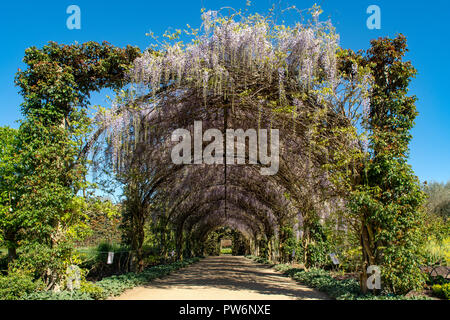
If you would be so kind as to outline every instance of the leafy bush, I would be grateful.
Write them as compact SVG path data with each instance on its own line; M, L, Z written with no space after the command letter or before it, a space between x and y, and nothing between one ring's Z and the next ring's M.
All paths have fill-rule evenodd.
M279 264L275 266L274 265L274 269L280 272L284 273L292 269L293 268L289 265L285 264Z
M60 282L65 276L67 267L73 256L73 247L68 243L63 243L53 248L44 244L38 243L33 243L22 246L19 257L10 265L10 269L15 272L25 272L31 274L36 279L43 279L47 286L50 287Z
M82 281L80 288L80 293L83 293L89 295L92 299L97 300L99 300L105 298L105 293L103 289L101 287L94 283L86 281Z
M445 283L447 284L437 284L432 286L432 290L434 294L438 297L445 299L450 300L450 283Z
M332 262L328 254L331 250L331 243L327 235L327 231L325 226L316 218L310 220L305 222L305 227L308 231L307 236L305 236L302 242L301 246L301 250L305 255L306 261L302 262L308 267L323 268L327 266L332 266Z
M332 298L338 299L342 296L346 295L347 296L353 297L358 295L360 291L359 283L355 279L338 280L332 277L327 271L320 269L311 269L310 271L306 271L302 270L293 274L292 278L302 283L315 288L321 291L325 292Z
M253 260L258 263L270 265L268 264L272 264L271 263L267 258L261 257L250 255L249 256L245 256L248 258Z
M357 271L361 258L361 249L360 245L355 247L349 247L342 250L338 256L339 259L341 263L341 268L346 271L354 272Z
M307 248L308 256L308 260L307 262L308 266L319 267L325 267L329 265L331 265L331 261L328 255L328 252L330 252L329 245L329 243L325 241L317 241L319 242L314 242L309 244Z
M428 274L427 277L426 282L427 284L432 286L433 285L438 284L442 285L443 284L449 283L449 280L448 280L441 275L433 276L430 274Z
M36 290L41 284L38 280L36 283L31 275L22 273L15 272L9 274L6 276L0 276L0 300L17 300L21 298L27 294L32 292Z
M294 231L292 226L283 226L280 231L280 238L279 236L280 244L280 261L284 262L288 262L293 260L299 251L300 246L294 235Z

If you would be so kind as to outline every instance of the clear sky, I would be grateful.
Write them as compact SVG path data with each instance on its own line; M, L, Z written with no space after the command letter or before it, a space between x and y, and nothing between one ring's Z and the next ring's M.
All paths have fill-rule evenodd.
M419 99L417 105L420 113L414 129L409 162L421 180L446 182L450 180L450 105L449 98L450 50L449 39L450 1L446 0L425 1L421 0L393 0L387 1L367 0L318 0L314 1L296 0L256 0L251 2L250 11L264 13L274 4L279 8L286 8L293 5L300 9L309 8L315 3L321 5L324 11L322 18L330 17L341 36L341 46L355 50L368 48L370 39L382 36L392 36L401 32L407 36L410 51L408 57L419 72L411 87L411 94L415 94ZM40 47L49 41L54 41L67 44L92 40L100 42L105 40L117 46L135 45L143 49L149 45L150 39L144 35L151 29L156 35L161 34L169 27L182 28L189 24L195 27L200 25L200 8L216 10L226 6L246 9L246 0L227 1L223 0L164 1L140 0L117 1L113 0L29 1L17 0L3 2L0 11L0 27L2 31L3 45L0 54L0 90L1 112L0 125L17 126L16 120L20 118L20 107L21 99L13 81L14 75L18 68L23 68L22 57L26 48L32 46ZM69 30L66 25L66 21L69 16L66 12L67 6L74 4L81 8L81 30ZM371 5L378 5L381 10L381 30L369 30L366 25L366 21L369 16L365 10ZM92 104L106 104L104 93L93 95ZM283 16L288 24L292 21L292 15Z

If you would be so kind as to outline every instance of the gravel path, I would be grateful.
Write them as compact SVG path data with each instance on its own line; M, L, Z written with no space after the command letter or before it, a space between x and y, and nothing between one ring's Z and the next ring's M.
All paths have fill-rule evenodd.
M327 295L318 291L302 285L267 266L256 263L244 257L232 256L221 256L217 257L208 257L195 264L191 265L163 278L152 281L148 285L134 288L125 292L120 296L113 299L120 300L284 300L307 299L328 299Z

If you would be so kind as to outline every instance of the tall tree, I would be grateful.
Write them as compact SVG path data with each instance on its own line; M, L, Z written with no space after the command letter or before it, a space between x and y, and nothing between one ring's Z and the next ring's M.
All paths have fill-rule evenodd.
M37 241L52 248L67 240L67 235L74 236L73 226L81 222L83 215L80 211L81 201L76 194L85 184L87 168L86 152L89 147L88 138L93 128L92 120L88 114L90 93L104 88L117 89L126 84L126 73L131 63L140 53L139 49L129 46L123 49L115 47L107 43L99 44L91 41L84 44L64 45L51 42L41 49L33 47L27 49L23 60L27 66L25 71L20 70L15 77L24 101L21 107L24 118L18 131L17 147L21 156L21 167L15 169L14 175L20 179L20 184L9 186L9 192L20 194L17 198L17 216L21 218L20 227L26 231L27 241Z
M419 252L421 239L420 233L421 209L424 198L418 179L407 162L411 132L417 113L415 105L416 97L408 95L408 85L417 72L409 61L402 61L407 49L406 38L401 34L394 39L382 38L371 41L371 47L367 53L367 62L371 68L374 79L368 116L364 122L369 131L370 145L370 153L367 160L362 184L353 194L350 201L350 206L361 219L361 242L363 257L363 271L361 281L363 291L367 291L367 277L366 270L369 265L377 265L381 267L381 274L385 288L395 293L405 293L412 289L418 289L423 282L420 269L420 256Z

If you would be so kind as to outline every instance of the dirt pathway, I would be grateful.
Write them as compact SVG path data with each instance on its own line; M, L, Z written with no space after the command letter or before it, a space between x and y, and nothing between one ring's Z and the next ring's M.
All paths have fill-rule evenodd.
M254 262L244 257L230 256L220 256L218 257L208 257L186 268L180 270L164 278L152 281L147 285L128 290L120 296L114 299L120 300L278 300L301 299L328 299L326 295L313 289L304 286L266 266Z

